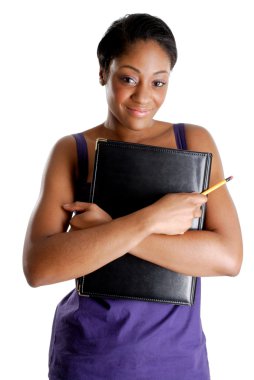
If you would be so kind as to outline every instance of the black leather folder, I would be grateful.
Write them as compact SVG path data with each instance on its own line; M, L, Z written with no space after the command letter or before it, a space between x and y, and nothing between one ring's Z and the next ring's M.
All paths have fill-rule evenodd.
M91 188L90 201L97 204L114 218L120 217L129 214L149 205L168 193L191 192L201 192L208 188L212 156L210 153L187 151L140 144L108 140L97 139L93 179ZM180 305L192 305L194 301L196 284L196 278L177 273L133 256L127 252L125 255L95 271L76 280L76 286L79 294L85 296L111 298L122 298L138 300L172 303ZM203 228L205 212L205 205L202 209L202 216L193 220L192 229L199 230Z

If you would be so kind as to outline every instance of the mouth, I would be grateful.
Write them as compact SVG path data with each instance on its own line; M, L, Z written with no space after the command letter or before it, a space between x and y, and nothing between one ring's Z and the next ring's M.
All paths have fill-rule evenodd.
M148 115L151 111L151 109L139 108L135 107L135 108L130 107L126 107L127 111L132 115L138 117L143 117Z

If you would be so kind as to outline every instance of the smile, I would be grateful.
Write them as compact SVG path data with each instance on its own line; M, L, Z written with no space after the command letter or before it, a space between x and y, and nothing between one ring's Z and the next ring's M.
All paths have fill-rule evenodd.
M141 117L145 116L150 113L151 110L150 109L134 108L126 107L128 112L132 115L137 117Z

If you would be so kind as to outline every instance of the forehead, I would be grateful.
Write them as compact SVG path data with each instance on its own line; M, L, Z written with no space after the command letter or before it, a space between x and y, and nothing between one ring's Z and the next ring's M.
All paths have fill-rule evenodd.
M140 40L134 43L130 44L124 53L118 57L112 60L111 68L118 68L123 65L130 65L138 68L149 69L156 72L162 70L170 71L170 59L168 55L158 42L151 40L146 41Z

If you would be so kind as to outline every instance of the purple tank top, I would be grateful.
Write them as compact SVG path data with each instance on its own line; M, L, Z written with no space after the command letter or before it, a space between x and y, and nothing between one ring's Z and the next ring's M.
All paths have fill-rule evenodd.
M56 310L53 325L49 356L49 380L56 380L159 380L210 380L205 337L202 328L200 316L201 281L198 277L194 305L190 307L159 303L129 300L90 298L79 296L75 290L71 291L60 303ZM77 184L76 191L77 200L87 201L89 194L89 186L86 182L87 174L87 148L85 140L82 134L75 134L77 144L80 173L83 173ZM174 131L178 149L187 149L186 144L183 124L174 124Z

